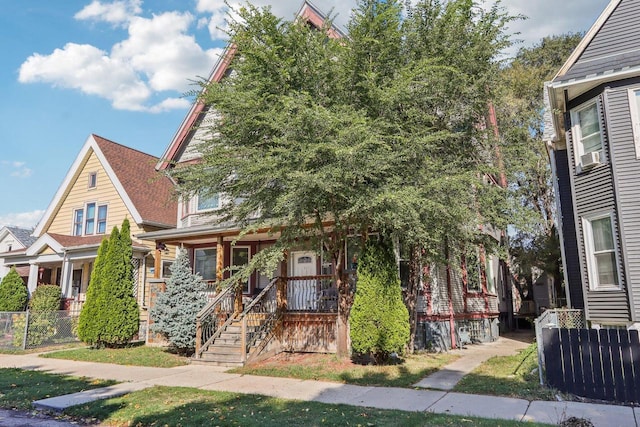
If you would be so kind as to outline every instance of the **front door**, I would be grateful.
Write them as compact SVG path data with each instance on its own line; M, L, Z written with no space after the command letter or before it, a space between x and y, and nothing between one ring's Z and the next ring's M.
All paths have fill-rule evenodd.
M287 293L288 310L304 311L313 310L317 308L317 279L304 279L301 277L312 277L317 275L317 255L312 251L291 252L289 274L297 279L289 281Z

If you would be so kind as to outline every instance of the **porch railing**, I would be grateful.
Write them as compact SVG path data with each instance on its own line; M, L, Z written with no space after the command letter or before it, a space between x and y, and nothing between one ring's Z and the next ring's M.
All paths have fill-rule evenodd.
M245 362L250 355L251 349L257 345L266 345L266 339L271 332L275 327L281 314L278 310L277 295L277 284L280 278L274 278L253 300L244 310L240 316L241 324L241 348L243 349L242 362Z
M202 354L207 348L222 332L233 319L236 286L231 286L224 289L199 312L196 317L196 343L195 358L201 358Z
M312 276L290 277L286 278L287 282L287 310L297 312L323 312L328 313L337 312L338 302L338 295L336 286L331 275L320 275L316 276Z

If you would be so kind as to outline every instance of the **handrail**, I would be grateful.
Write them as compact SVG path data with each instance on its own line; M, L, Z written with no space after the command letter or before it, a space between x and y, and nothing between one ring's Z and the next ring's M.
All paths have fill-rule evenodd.
M196 316L196 321L212 313L219 302L222 298L226 297L228 293L229 293L233 290L235 290L235 286L229 286L221 291L220 293L215 296L215 298L205 305Z
M216 319L215 313L217 309L221 307L225 299L229 297L232 292L235 292L236 286L231 286L224 289L211 301L204 306L196 316L195 358L200 358L203 352L207 349L209 344L215 340L228 325L233 318L232 313L218 313L224 315L229 315L222 326L217 325L220 319ZM207 333L215 328L214 333L209 336L203 336L203 330L206 326ZM205 324L204 319L211 319L211 324Z
M262 290L244 310L239 317L241 319L245 317L252 309L256 305L263 299L265 294L273 287L275 286L280 278L276 277Z

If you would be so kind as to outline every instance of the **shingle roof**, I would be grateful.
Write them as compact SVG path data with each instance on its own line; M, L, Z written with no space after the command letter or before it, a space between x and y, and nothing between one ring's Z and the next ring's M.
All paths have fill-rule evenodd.
M177 216L177 203L173 195L173 185L169 178L157 172L155 168L158 158L114 142L94 134L92 135L124 189L142 218L144 222L149 222L172 226L176 226Z
M31 236L33 229L29 229L18 227L10 226L5 227L10 231L21 244L26 248L30 246L30 245L36 241L36 237Z
M48 233L48 235L57 241L62 247L66 248L78 246L82 246L86 245L88 246L99 245L105 237L110 237L107 235L79 236L70 236L53 233Z

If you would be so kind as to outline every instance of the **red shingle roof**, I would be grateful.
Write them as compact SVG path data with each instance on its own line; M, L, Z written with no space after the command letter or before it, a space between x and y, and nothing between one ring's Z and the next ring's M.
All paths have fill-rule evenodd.
M48 233L48 235L57 241L61 246L65 248L78 246L89 245L99 245L105 237L109 237L109 235L103 235L81 236L73 236L63 235L55 233Z
M144 221L175 227L177 215L177 203L173 195L173 185L169 178L157 172L155 168L158 158L95 135L92 135L127 194Z

